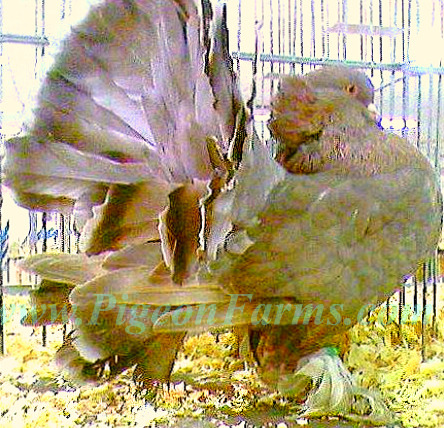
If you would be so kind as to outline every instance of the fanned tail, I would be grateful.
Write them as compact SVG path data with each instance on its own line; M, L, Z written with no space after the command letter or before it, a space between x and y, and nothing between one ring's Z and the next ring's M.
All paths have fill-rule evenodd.
M108 0L95 8L65 41L54 65L46 77L39 93L34 123L25 136L8 141L3 169L4 183L11 188L18 203L28 209L72 213L81 236L82 255L41 255L24 263L23 268L42 277L40 288L31 296L35 310L23 322L29 325L55 324L66 321L59 305L63 305L75 329L58 354L57 363L77 378L94 379L96 368L108 365L114 374L137 363L136 378L146 383L167 379L185 332L154 332L153 326L158 314L153 299L175 308L181 304L224 300L227 296L215 285L203 284L180 292L180 285L194 280L198 265L203 202L212 192L211 183L220 176L219 163L228 164L229 147L236 133L243 107L227 44L225 7L212 11L210 2L203 1L204 19L200 17L198 8L192 0Z

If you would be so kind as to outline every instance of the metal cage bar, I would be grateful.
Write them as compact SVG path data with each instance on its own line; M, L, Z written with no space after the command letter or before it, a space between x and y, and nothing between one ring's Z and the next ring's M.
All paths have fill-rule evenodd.
M444 68L441 63L425 65L413 62L412 49L412 37L422 28L427 17L420 10L418 1L413 4L412 0L397 0L390 2L379 0L362 0L358 2L326 0L255 0L254 19L263 23L262 37L265 41L259 53L257 73L259 94L256 98L255 112L261 136L267 140L266 117L265 111L276 88L276 73L302 73L318 66L340 63L365 70L372 76L378 89L377 100L383 115L387 115L388 123L400 118L400 129L390 128L390 132L397 132L407 138L430 158L439 173L441 169L443 153L442 91ZM237 51L233 53L242 88L251 88L241 83L250 80L254 71L249 62L254 62L255 54L248 43L250 36L254 37L254 26L245 24L251 17L251 2L238 0L231 32ZM30 45L35 48L35 76L37 80L42 64L42 56L46 55L52 40L47 34L46 12L49 0L35 0L35 22L34 35L2 34L2 10L0 2L0 56L3 60L3 51L10 44ZM436 260L431 269L423 267L423 280L413 280L414 288L413 302L416 311L422 299L424 317L428 286L432 291L434 313L436 317L438 287L440 282L437 278L437 265ZM65 220L60 216L60 251L71 251L69 219ZM435 24L440 26L440 33L444 40L444 3L431 0L440 5ZM72 7L72 1L60 0L61 11L59 19L65 19ZM0 64L0 98L3 99L3 64L2 60ZM400 309L405 303L406 297L403 291L399 296ZM0 281L0 309L3 296L2 277ZM422 296L419 295L418 283L422 283ZM425 355L425 341L423 333L423 354ZM1 352L5 343L1 337ZM0 204L0 228L1 224L1 208Z

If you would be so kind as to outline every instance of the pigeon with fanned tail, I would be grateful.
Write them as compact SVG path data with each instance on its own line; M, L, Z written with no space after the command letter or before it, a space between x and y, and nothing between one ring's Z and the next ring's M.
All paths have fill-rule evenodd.
M50 282L51 290L59 284L70 283L70 314L76 328L59 357L73 373L89 377L94 364L110 364L116 373L136 363L135 378L145 384L168 379L185 333L229 326L249 329L251 350L263 380L286 395L300 395L312 383L302 415L334 414L359 419L352 411L354 396L365 396L372 410L360 420L382 424L391 417L377 396L359 390L331 347L336 345L345 331L358 321L370 306L384 300L435 250L441 232L441 198L434 170L418 150L399 137L383 133L369 109L374 89L366 75L343 66L326 67L303 76L284 78L273 102L269 127L277 147L275 160L257 135L240 98L228 53L224 7L212 10L204 0L201 16L192 1L110 0L91 12L86 21L74 30L42 88L34 124L27 136L9 141L6 146L5 183L12 188L19 203L33 209L73 212L82 231L83 257L89 257L91 270L81 278L76 260L61 269L54 254L25 266ZM315 309L305 320L301 307Z

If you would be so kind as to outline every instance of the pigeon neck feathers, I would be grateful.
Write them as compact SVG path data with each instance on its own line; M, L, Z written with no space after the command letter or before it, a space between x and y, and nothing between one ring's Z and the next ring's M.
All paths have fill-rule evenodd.
M406 141L394 135L387 135L379 127L369 108L374 98L374 89L368 77L363 73L340 66L321 68L304 76L294 76L283 78L279 91L272 102L272 111L269 128L277 144L276 159L289 172L296 174L309 174L330 171L349 175L366 176L393 171L418 162L424 167L426 162L419 153L411 149Z

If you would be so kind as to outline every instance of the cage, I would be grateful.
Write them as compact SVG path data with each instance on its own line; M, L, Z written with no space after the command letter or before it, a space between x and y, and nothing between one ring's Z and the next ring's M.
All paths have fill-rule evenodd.
M257 92L254 101L254 115L256 128L264 141L270 139L267 124L271 99L283 74L302 74L322 65L339 63L364 71L371 77L376 89L376 104L381 115L381 124L386 131L401 135L425 154L441 177L444 154L443 88L444 16L444 1L437 0L227 0L230 46L244 99L250 98L254 81ZM0 4L0 136L2 142L23 131L32 119L32 109L40 83L59 49L62 40L99 0L3 0ZM16 259L28 254L47 251L76 252L79 239L71 218L37 213L27 213L16 207L5 189L0 224L10 223L8 235L10 253L15 241L16 254L4 253L2 296L4 290L18 282L29 287L36 283L36 277L18 278L18 273L10 271ZM418 277L409 279L410 287L395 294L387 304L387 320L391 305L399 306L399 318L403 308L410 300L416 309L424 310L429 301L433 308L433 325L435 329L441 305L439 294L439 257L419 269ZM438 336L427 337L423 323L418 333L422 338L422 359L427 361L427 344ZM2 351L7 341L2 335Z

